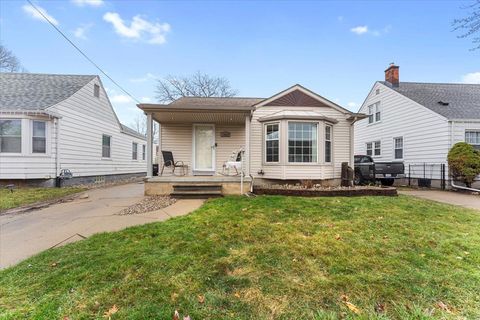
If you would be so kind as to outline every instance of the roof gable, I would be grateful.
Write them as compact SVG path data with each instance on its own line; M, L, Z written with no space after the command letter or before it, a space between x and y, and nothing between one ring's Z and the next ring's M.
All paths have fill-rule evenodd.
M264 106L297 106L320 107L324 107L326 106L331 107L343 113L351 114L350 111L319 95L312 91L303 87L303 86L297 84L259 103L255 106L256 108Z

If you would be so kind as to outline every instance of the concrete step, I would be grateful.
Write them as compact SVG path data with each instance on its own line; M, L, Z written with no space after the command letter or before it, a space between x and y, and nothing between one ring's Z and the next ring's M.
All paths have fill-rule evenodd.
M222 191L220 190L183 190L179 191L175 190L170 195L175 198L206 198L221 197L222 195Z
M220 184L184 184L176 185L176 183L173 187L174 191L221 191L222 189L222 185Z

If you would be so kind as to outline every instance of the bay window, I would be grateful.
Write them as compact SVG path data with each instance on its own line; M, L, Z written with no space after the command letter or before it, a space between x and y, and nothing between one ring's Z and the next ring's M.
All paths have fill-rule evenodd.
M11 119L7 120L0 120L0 153L22 153L21 147L22 143L22 125L20 119Z
M32 153L46 153L46 122L44 121L34 121L36 120L32 121Z
M299 122L288 122L288 162L299 163L310 163L317 162L317 123Z
M268 163L274 163L279 162L279 123L269 124L265 125L265 153L266 157L265 161Z

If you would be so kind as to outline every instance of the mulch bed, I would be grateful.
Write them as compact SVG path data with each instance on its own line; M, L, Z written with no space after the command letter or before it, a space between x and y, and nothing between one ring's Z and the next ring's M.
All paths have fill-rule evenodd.
M148 196L143 199L139 202L124 209L117 214L121 215L140 214L158 210L174 204L177 200L168 196Z
M343 196L347 197L358 196L398 196L397 189L393 187L380 187L366 186L344 187L317 187L307 188L300 186L294 186L275 185L271 186L262 186L254 187L254 193L258 195L277 195L292 196L315 197L326 197Z

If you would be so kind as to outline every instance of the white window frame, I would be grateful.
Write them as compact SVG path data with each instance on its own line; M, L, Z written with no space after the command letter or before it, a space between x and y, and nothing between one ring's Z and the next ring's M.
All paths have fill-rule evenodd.
M366 155L371 156L369 157L373 157L373 142L367 142L366 145ZM369 155L369 149L371 153Z
M264 154L263 161L264 159L264 164L268 165L275 164L279 164L281 161L281 153L282 149L281 142L281 122L268 122L270 123L265 123L263 127L264 128L263 135L263 148ZM278 141L278 161L267 161L267 141L275 141L276 140ZM277 125L278 131L278 137L277 139L269 139L267 140L267 127L271 125Z
M403 160L404 156L404 138L403 136L393 137L393 158L396 160ZM396 151L401 149L402 151L402 156L401 158L397 158L396 155ZM396 143L398 139L401 139L401 148L397 148L397 147Z
M48 152L48 143L47 139L48 135L48 125L47 121L43 120L39 120L33 119L30 122L30 138L30 151L32 155L46 155ZM34 122L43 122L45 126L45 136L43 137L45 140L45 152L34 152L33 147L34 144L33 141L34 138L40 138L38 137L34 137Z
M376 123L378 123L382 121L382 112L381 108L380 101L371 104L367 107L368 115L368 125L372 125Z
M298 120L288 120L287 123L286 132L287 130L286 137L286 143L285 141L286 147L286 155L287 163L290 165L314 165L319 163L319 139L319 131L320 126L318 121ZM316 147L316 160L311 162L298 162L290 161L289 156L289 124L292 123L302 123L315 124L317 128Z
M375 123L381 122L382 118L381 111L380 102L377 102L375 105Z
M329 164L332 163L333 163L333 153L334 155L333 148L333 126L328 124L325 124L325 128L324 132L325 136L324 155L324 162ZM330 161L326 161L327 153L326 149L327 150L326 146L328 142L326 141L330 142ZM329 130L330 138L327 140L327 132L327 128L331 129Z
M373 157L380 157L382 155L381 150L381 141L379 140L375 140L377 141L373 141ZM376 154L376 150L378 149L379 150L379 154ZM379 148L376 147L377 145L378 142Z
M132 142L132 160L138 160L138 143L136 142Z
M375 121L375 116L373 111L374 109L374 105L370 105L367 107L368 111L368 122L369 124L373 124Z
M102 138L101 147L102 147L101 152L102 159L111 159L112 155L112 136L106 134L102 134ZM109 152L109 156L107 157L103 155L103 149L104 147L103 142L103 138L104 136L109 137L109 146L108 144Z
M480 149L480 130L474 129L466 129L464 139L465 137L465 142L473 146L474 146L475 149ZM476 135L476 139L475 143L473 143L469 141L467 141L467 133L472 134L472 133Z
M25 122L20 118L2 118L0 120L5 121L20 121L20 152L5 152L0 150L0 154L2 154L2 156L11 156L22 155L22 154L24 151L24 132L25 134L24 128ZM18 137L16 136L10 136L13 137Z

